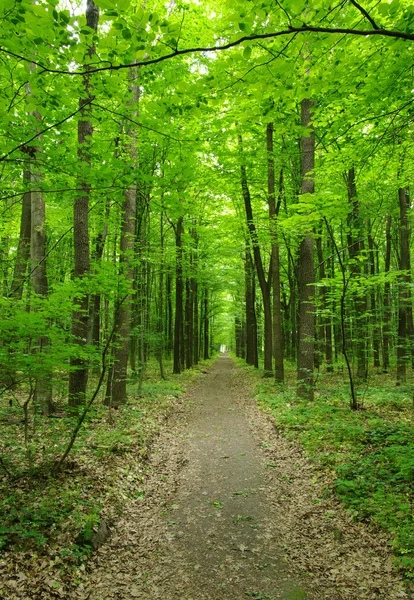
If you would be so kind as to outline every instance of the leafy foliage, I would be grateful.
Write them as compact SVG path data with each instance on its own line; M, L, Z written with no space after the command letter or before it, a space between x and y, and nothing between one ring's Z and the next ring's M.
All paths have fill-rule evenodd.
M372 384L366 394L363 411L353 412L348 410L345 389L336 376L324 376L324 392L316 395L314 403L304 402L293 396L289 389L274 391L268 382L258 384L257 395L260 404L270 409L276 426L291 438L300 441L310 455L329 475L333 492L348 506L356 519L369 520L392 533L397 563L408 576L412 573L414 565L413 514L413 501L414 454L412 443L414 431L410 421L412 401L406 390L392 389L388 383ZM393 399L393 404L388 403L390 394Z

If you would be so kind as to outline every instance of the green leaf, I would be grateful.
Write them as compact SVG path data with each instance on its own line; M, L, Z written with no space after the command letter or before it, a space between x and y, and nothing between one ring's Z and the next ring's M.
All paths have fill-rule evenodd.
M251 46L247 46L246 48L245 46L243 53L243 57L245 60L249 60L251 56L252 52L252 48Z

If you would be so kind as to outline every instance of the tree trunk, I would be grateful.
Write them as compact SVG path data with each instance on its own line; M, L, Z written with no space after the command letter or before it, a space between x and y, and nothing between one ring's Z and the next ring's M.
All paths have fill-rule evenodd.
M23 194L20 227L20 232L15 264L14 269L13 278L11 286L11 296L18 301L22 298L23 290L23 285L27 269L27 266L30 255L31 225L31 193L28 191ZM28 169L23 172L23 178L24 184L30 186L31 178L31 173Z
M185 313L185 336L186 342L185 346L186 368L188 369L192 367L193 361L193 301L192 286L191 277L187 277L186 282L186 290ZM191 271L191 258L189 267Z
M203 345L204 349L203 355L205 361L210 358L210 340L209 335L210 337L209 316L209 295L208 290L206 287L204 290L204 328L203 326L204 332L204 341Z
M122 207L122 218L119 266L121 275L126 283L126 295L119 298L115 316L113 362L110 376L108 380L105 404L112 406L118 406L125 403L127 399L127 368L130 344L131 322L131 308L132 298L130 292L134 272L132 259L134 247L136 208L136 187L131 185L124 193L124 199Z
M193 226L192 233L192 237L194 241L194 248L195 250L193 258L193 273L191 281L191 288L193 300L193 364L197 365L199 361L199 329L198 325L199 319L198 296L198 284L197 280L198 272L198 261L197 257L198 239L196 228Z
M272 245L271 250L271 272L273 295L273 330L272 334L273 344L273 351L275 362L275 380L280 383L284 382L283 336L283 324L281 304L280 261L279 245L277 227L277 219L283 193L283 169L280 170L279 185L279 195L278 204L276 207L275 186L274 154L273 137L273 123L268 123L267 128L268 177L268 202Z
M351 210L348 220L348 226L349 230L348 237L349 256L351 261L351 275L357 278L361 276L363 272L360 259L360 256L364 249L363 234L363 230L359 210L354 167L348 170L347 181L348 200L350 205ZM354 305L355 319L354 330L351 338L353 341L357 362L357 376L360 381L366 381L367 377L366 332L366 322L367 302L365 289L361 289L361 285L357 284L358 286L354 294Z
M164 249L164 216L161 212L160 219L160 236L161 258L158 287L159 297L158 320L158 333L159 337L158 348L158 357L161 379L166 379L163 359L164 361L164 264L165 260Z
M42 193L37 191L31 191L31 265L33 292L39 296L45 298L48 296L48 282L46 268L46 225L45 205ZM50 415L53 410L52 395L52 374L49 369L44 368L36 378L34 402L41 406L42 412L45 416ZM43 336L36 341L38 355L43 355L47 353L50 342L48 336ZM32 175L32 186L35 190L39 190L40 186L40 175L36 164L34 164Z
M252 208L249 188L247 178L246 166L242 163L241 168L241 183L246 215L248 229L253 250L254 259L263 301L264 319L264 376L269 377L273 376L273 353L272 330L272 314L270 290L269 282L266 280L256 228L253 218ZM239 145L242 150L242 137L239 135Z
M173 374L180 374L182 366L181 358L182 354L181 348L182 344L183 308L183 252L182 245L183 223L183 217L179 217L175 229L176 251L176 279L175 310L174 333L174 355Z
M409 343L410 323L411 297L409 287L411 278L410 267L410 235L408 210L410 206L410 197L408 188L404 187L398 189L400 221L399 225L400 243L400 262L399 269L403 272L399 279L399 300L398 323L397 367L397 385L406 382L406 366L409 354L408 341Z
M173 326L173 316L172 293L172 278L170 269L168 269L167 276L166 284L167 306L167 352L169 357L172 354L174 345Z
M81 279L88 275L90 271L89 226L89 204L90 186L87 180L82 178L78 186L84 191L81 196L75 199L74 206L74 277ZM78 156L84 167L90 167L90 154L89 147L93 131L91 121L86 118L91 113L88 104L92 101L92 96L89 76L85 75L83 80L84 96L79 101L81 118L78 123ZM85 403L88 377L88 367L86 359L82 357L72 357L70 362L71 370L69 377L69 406L77 406ZM74 300L76 306L72 314L72 335L75 343L82 347L85 346L88 335L89 322L88 305L88 295L85 293ZM97 32L99 16L99 10L92 0L87 0L86 17L86 25ZM90 58L95 52L93 45L87 53ZM86 65L85 70L89 70Z
M380 369L380 328L379 324L380 320L377 308L377 286L372 286L370 298L370 316L372 332L373 363L374 368ZM371 224L369 218L367 223L368 235L369 261L370 274L374 278L376 274L375 245L372 235Z
M383 353L383 368L384 372L387 372L389 367L389 352L391 337L391 323L392 319L391 306L391 293L390 282L386 279L384 286L383 311L383 343L382 347ZM386 243L384 267L384 274L386 278L389 275L391 262L391 233L392 217L387 215L386 224Z
M299 252L299 319L297 389L298 396L308 400L313 400L314 394L314 381L313 376L314 354L315 319L314 292L314 244L312 236L308 234L301 242ZM301 153L302 159L301 171L302 177L301 194L314 194L314 185L315 135L311 120L312 101L305 99L301 103L301 120L302 126L308 129L308 136L303 136Z
M257 331L257 326L255 308L255 304L256 300L255 295L255 278L252 258L248 247L246 247L245 258L245 291L246 313L246 360L247 364L258 367Z
M123 192L124 199L122 204L119 267L121 293L118 299L118 304L114 321L113 350L112 355L113 359L111 374L108 379L105 404L112 406L118 406L127 402L127 374L130 345L131 325L133 297L131 293L134 276L134 254L136 234L137 204L137 190L136 183L132 182ZM127 103L132 109L135 117L138 113L139 95L138 74L136 68L131 68L129 72L131 100ZM129 156L132 168L136 169L138 158L136 129L130 126L126 130L127 139L126 150Z
M10 289L10 297L17 301L22 300L25 279L27 271L27 267L30 256L31 234L31 193L28 191L23 194L20 224L20 231L12 282ZM15 389L14 382L16 382L16 373L13 367L13 340L8 338L2 340L2 344L8 347L9 353L9 357L8 364L0 365L0 381L2 386L8 387L12 384L12 389ZM23 174L24 185L30 187L31 177L31 173L30 169L26 169Z

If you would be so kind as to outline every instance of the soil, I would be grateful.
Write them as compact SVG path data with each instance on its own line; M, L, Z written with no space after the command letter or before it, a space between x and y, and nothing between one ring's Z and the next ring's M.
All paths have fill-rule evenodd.
M126 599L157 600L239 600L250 598L258 600L392 600L409 597L398 574L393 569L388 537L367 525L355 523L339 503L328 493L322 476L306 458L299 447L280 436L268 416L256 407L248 377L235 367L232 360L223 355L213 366L182 398L174 414L169 418L154 445L149 460L149 475L142 490L113 530L109 543L99 549L90 567L89 582L78 587L72 597L93 600Z

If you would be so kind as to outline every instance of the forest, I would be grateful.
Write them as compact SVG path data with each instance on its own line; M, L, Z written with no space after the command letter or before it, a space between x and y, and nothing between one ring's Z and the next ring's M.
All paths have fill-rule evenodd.
M153 441L184 391L205 376L221 351L229 352L241 376L253 386L257 403L287 440L298 445L326 480L325 493L337 499L354 520L385 534L394 569L405 582L405 595L362 595L358 598L408 598L414 572L414 459L412 418L414 406L414 324L411 261L413 249L412 220L414 85L414 5L408 0L314 0L166 0L1 0L0 5L0 214L0 566L15 583L0 589L3 598L69 598L64 578L44 595L19 595L16 573L30 567L35 574L44 555L67 574L87 561L95 548L90 540L106 520L118 518L129 499L139 497Z

